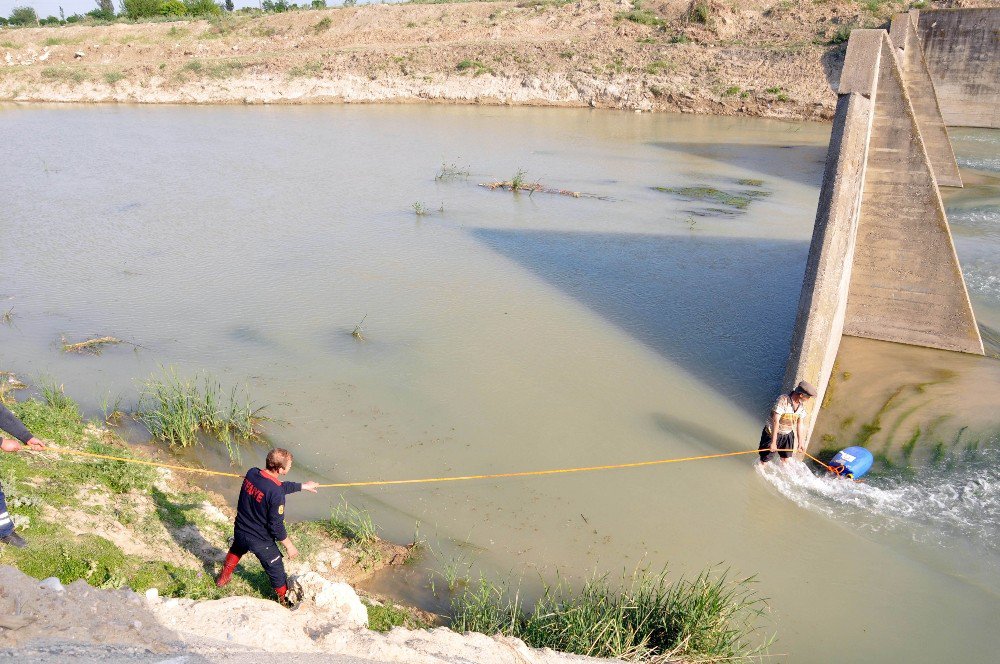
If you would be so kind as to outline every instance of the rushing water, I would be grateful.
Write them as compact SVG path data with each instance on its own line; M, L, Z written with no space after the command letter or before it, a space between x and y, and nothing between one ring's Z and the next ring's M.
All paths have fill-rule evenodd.
M134 403L142 380L170 365L183 375L204 369L270 404L272 438L298 455L296 474L334 481L498 472L624 462L752 448L782 374L815 210L829 128L819 124L572 110L416 107L176 108L0 106L4 142L0 221L0 308L14 310L14 325L0 328L0 365L38 382L49 376L94 412L107 394ZM475 572L521 575L529 592L537 579L668 563L677 574L720 563L757 578L773 609L767 624L779 634L775 651L794 661L988 661L1000 647L995 443L998 361L858 340L844 340L835 394L816 431L839 444L880 413L886 456L918 470L886 472L863 485L828 482L794 465L756 469L746 457L604 473L351 491L345 497L370 509L388 537L407 542L416 527L435 553L424 561L430 569L475 562ZM980 322L1000 330L997 132L955 133L969 187L946 198ZM740 211L655 190L699 185L766 192ZM587 192L607 199L487 191L476 184L510 177L520 168L549 187ZM114 348L100 357L65 356L58 351L61 335L73 340L109 333L140 345ZM340 495L330 492L292 500L292 517L325 517ZM432 603L421 569L380 583ZM468 168L469 176L434 180L442 161ZM915 426L923 427L917 449L904 450ZM349 334L363 318L364 344ZM206 449L199 460L220 464Z

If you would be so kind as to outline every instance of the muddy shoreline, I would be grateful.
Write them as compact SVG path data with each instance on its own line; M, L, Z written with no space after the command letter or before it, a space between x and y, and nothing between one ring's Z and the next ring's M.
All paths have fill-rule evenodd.
M207 104L420 103L586 107L824 120L831 118L836 98L832 88L845 48L836 35L840 25L875 26L885 19L851 2L791 3L746 2L736 7L713 2L711 17L704 23L690 19L687 2L668 1L644 6L654 24L629 19L632 3L600 1L562 4L483 2L452 4L378 5L265 15L233 14L218 20L10 29L0 30L0 101L31 102Z

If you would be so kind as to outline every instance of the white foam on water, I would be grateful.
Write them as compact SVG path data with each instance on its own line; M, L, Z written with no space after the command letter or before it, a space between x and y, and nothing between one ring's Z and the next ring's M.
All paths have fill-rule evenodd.
M1000 172L1000 158L974 157L958 157L956 160L959 166L962 167L976 170L995 171Z
M982 259L969 262L963 266L963 270L967 286L971 292L982 296L993 302L1000 303L1000 267L988 260Z
M950 208L947 210L948 220L950 224L966 227L987 230L995 230L1000 229L1000 207L992 206L984 206L961 209L956 209Z
M995 450L986 449L973 453L951 466L920 468L911 476L875 476L862 482L854 482L827 474L818 475L801 462L759 464L756 471L783 495L805 508L820 511L854 527L874 532L886 529L905 530L914 540L946 546L965 541L994 554L1000 554L1000 454Z

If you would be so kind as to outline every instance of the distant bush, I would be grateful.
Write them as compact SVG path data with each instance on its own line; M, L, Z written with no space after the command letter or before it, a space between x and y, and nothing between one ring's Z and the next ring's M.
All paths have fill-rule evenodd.
M352 7L356 5L357 4L357 0L344 0L342 4L343 4L344 7Z
M311 7L314 9L322 9L327 7L326 0L311 0Z
M187 13L193 16L217 16L222 14L222 8L212 0L184 0L187 8Z
M7 18L0 16L0 26L5 26L9 24L9 22Z
M168 0L160 5L159 12L160 15L178 17L186 15L188 12L187 6L180 0Z
M134 20L160 15L160 7L162 0L121 0L122 13L128 18ZM99 9L102 14L105 15L105 10Z
M291 10L291 5L284 0L279 0L275 1L271 0L263 0L261 7L263 11L273 13L282 13Z
M61 23L60 19L51 15L43 19L39 19L38 24L41 25L60 25Z
M116 16L113 9L109 11L99 8L86 13L86 16L98 21L105 21L109 22L115 20Z
M23 26L37 24L38 18L34 8L25 6L21 6L12 8L9 19L9 24Z

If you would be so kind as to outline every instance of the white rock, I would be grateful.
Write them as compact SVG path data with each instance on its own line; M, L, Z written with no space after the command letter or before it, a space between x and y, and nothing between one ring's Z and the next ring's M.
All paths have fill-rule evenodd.
M330 582L318 574L310 571L291 578L289 584L289 599L297 604L310 603L325 613L336 622L346 627L367 627L368 623L367 609L350 585L340 582Z
M74 53L74 58L76 59L80 59L84 57L85 53L82 51L78 51Z
M48 590L56 592L64 592L65 589L59 579L55 577L49 577L39 582L39 587Z
M157 600L159 596L157 588L151 587L145 592L145 596L148 601L153 602Z

